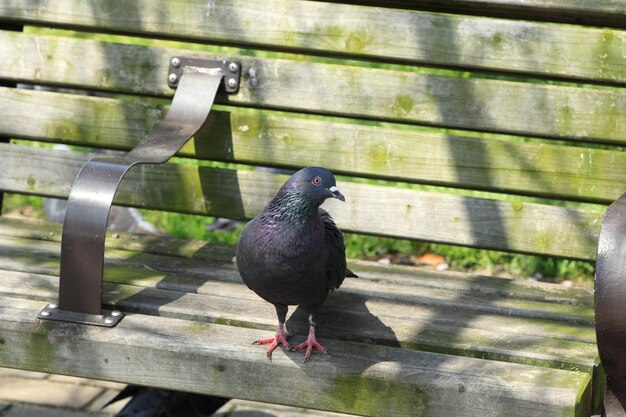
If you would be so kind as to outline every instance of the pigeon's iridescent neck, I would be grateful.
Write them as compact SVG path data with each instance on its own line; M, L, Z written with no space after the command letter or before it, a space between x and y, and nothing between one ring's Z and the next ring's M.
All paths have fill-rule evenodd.
M264 211L263 216L268 220L272 220L278 223L283 224L300 225L309 224L315 221L319 216L318 212L319 206L310 202L294 187L285 186L281 188L275 197L267 206Z

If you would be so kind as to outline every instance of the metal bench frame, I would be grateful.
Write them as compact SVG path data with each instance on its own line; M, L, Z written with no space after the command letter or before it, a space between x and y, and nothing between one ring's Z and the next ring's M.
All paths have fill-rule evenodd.
M599 238L595 277L595 291L594 298L597 344L602 364L607 375L606 388L604 399L604 415L611 416L626 416L626 316L623 312L626 298L626 262L626 197L624 193L620 198L610 205L606 211L603 219Z
M48 303L38 315L40 319L79 323L110 327L115 326L123 317L123 312L102 309L102 297L105 237L110 209L117 189L124 176L133 166L141 164L161 164L170 159L204 124L209 114L219 88L223 84L225 92L236 93L239 87L241 65L223 60L206 60L172 57L167 77L169 86L176 89L171 108L164 119L151 130L141 142L123 156L112 156L96 157L85 163L75 179L69 197L63 225L59 293L58 303Z

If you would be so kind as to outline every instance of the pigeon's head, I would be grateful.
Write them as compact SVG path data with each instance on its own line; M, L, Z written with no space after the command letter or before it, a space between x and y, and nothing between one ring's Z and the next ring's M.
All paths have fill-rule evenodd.
M287 183L293 186L299 193L303 197L311 204L318 206L324 202L327 198L336 198L345 202L345 198L340 192L336 185L336 181L332 173L327 169L319 167L308 167L302 169L291 176Z

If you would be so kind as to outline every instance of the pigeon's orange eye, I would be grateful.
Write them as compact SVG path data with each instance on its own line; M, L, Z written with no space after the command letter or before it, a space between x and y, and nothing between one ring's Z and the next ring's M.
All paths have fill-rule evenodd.
M313 178L311 182L315 185L317 186L321 185L322 181L320 177L318 176L317 176Z

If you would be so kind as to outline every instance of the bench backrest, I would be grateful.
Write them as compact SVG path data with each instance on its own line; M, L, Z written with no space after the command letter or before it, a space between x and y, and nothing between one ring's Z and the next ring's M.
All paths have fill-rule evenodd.
M425 2L363 1L364 5L285 0L193 2L162 0L139 2L109 1L91 2L1 1L0 26L14 29L24 24L24 31L0 30L0 136L104 149L129 150L161 119L174 92L166 82L171 57L231 58L242 63L242 85L237 95L220 95L205 128L180 153L178 163L134 168L122 184L115 201L122 204L166 210L244 219L253 217L274 194L285 176L247 169L251 165L292 169L319 164L342 176L339 184L347 202L327 204L340 227L355 232L504 250L594 260L602 210L626 190L626 155L621 148L626 142L626 2L563 3L550 1ZM86 154L0 143L1 166L0 191L66 197ZM18 88L14 85L53 86L54 90ZM226 168L206 161L238 164Z

